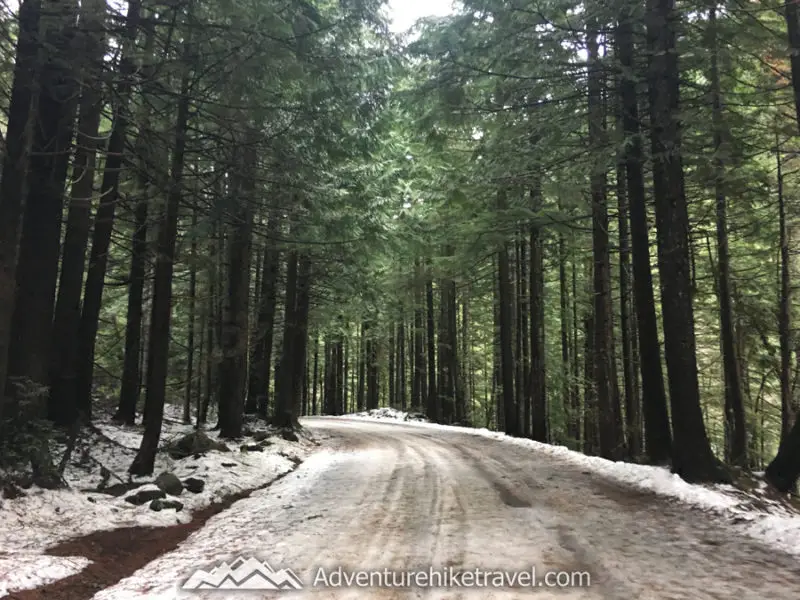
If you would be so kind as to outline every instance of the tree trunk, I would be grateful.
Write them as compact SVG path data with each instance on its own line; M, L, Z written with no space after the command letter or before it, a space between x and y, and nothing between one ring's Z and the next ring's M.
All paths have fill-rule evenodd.
M604 164L596 164L593 169L590 179L592 206L593 255L594 265L593 273L594 321L594 377L597 399L597 417L599 429L600 455L605 458L619 460L624 452L624 438L618 424L613 388L612 352L613 346L611 336L613 329L609 237L609 220L607 206L607 184ZM596 23L588 26L588 51L589 69L588 78L589 100L589 144L598 160L602 160L602 151L605 146L604 109L602 98L603 79L597 39L598 35Z
M19 11L15 66L8 111L2 174L0 176L0 417L4 411L8 364L12 322L14 312L19 241L22 229L22 220L27 192L27 179L32 141L33 123L38 97L34 83L39 75L41 65L38 58L41 0L22 0Z
M318 385L319 341L319 337L317 333L314 342L314 351L313 374L312 392L311 393L312 415L317 415L318 413L317 397Z
M183 422L187 424L191 423L191 409L193 397L194 362L195 352L195 326L197 275L197 206L192 209L190 253L189 309L188 314L187 358L186 382L183 415Z
M563 231L558 231L559 284L559 299L561 362L561 393L566 419L566 428L567 436L573 441L578 441L580 434L572 401L570 380L571 372L570 366L569 307L569 293L567 275L567 259L568 259L565 235ZM563 211L563 203L559 197L559 209Z
M525 230L523 229L523 238L519 243L519 288L517 301L519 307L518 311L519 319L518 328L520 341L519 348L519 384L521 391L518 395L521 399L521 416L522 422L521 431L523 436L531 437L532 431L531 363L530 356L531 330L529 326L530 317L529 306L530 287L529 274L529 259L527 249L527 242L524 238Z
M150 139L141 133L137 140L135 155L142 161L139 166L138 195L134 211L134 226L132 238L132 251L129 275L128 296L126 319L125 347L119 406L115 415L115 421L131 425L135 423L136 409L140 397L141 385L140 357L142 346L143 297L146 279L148 240L148 222L149 200L147 190L146 161L140 159L148 153ZM148 36L148 45L152 45L153 34Z
M789 331L791 303L789 294L785 292L781 309L781 342L782 432L781 443L776 457L771 461L766 470L766 477L771 484L784 493L795 490L800 473L800 420L793 415L791 393L784 392L784 368L787 373L789 368L784 347L789 345L788 334L784 337L783 326ZM795 0L785 0L785 13L789 41L794 99L798 127L800 128L800 10ZM782 286L789 286L789 251L786 230L784 205L782 172L779 176L780 209L784 215L784 222L781 230ZM793 427L787 432L788 424L792 418L796 419ZM780 167L780 155L778 157Z
M350 370L350 358L349 354L350 344L349 336L344 338L343 343L344 347L343 352L343 359L342 363L343 367L343 384L342 388L343 398L343 405L345 408L345 413L351 413L350 396L350 378L349 374Z
M366 344L366 335L368 326L366 322L362 322L359 340L358 361L357 401L357 410L361 411L365 410L366 404L366 367L367 363Z
M287 256L284 327L280 363L280 367L276 369L276 398L273 422L276 426L290 428L294 426L292 387L293 380L291 359L294 355L294 343L296 339L294 335L294 330L297 325L298 267L298 254L297 250L291 250Z
M679 104L679 76L675 29L679 16L671 0L649 0L646 20L649 56L649 86L654 189L655 194L659 263L665 336L665 350L668 373L674 441L672 470L689 482L712 481L729 481L729 476L712 452L706 431L700 404L691 280L691 264L689 252L689 219L684 187L682 161L680 157L681 135L678 118Z
M465 385L465 391L462 401L463 407L461 411L464 419L464 424L470 424L474 422L474 410L467 412L467 407L471 407L474 409L475 398L473 363L470 340L469 301L470 301L468 289L464 291L462 298L462 321L461 325L462 337L462 361L464 365L462 372L464 378L469 380L469 384Z
M336 358L335 367L335 382L336 414L341 415L347 413L347 407L344 402L344 345L341 333L337 337L335 354Z
M584 408L582 416L583 424L582 452L587 455L595 455L599 453L599 433L597 421L597 397L593 378L594 362L591 356L594 334L594 316L588 312L583 323L586 330L584 358L584 379L585 383L583 404Z
M49 417L56 423L63 426L71 425L78 417L77 406L61 402L62 398L74 399L73 395L64 392L75 385L76 367L76 342L80 320L81 300L86 253L90 231L99 125L103 106L101 87L102 76L100 72L105 50L104 22L106 10L105 0L92 0L81 3L80 45L81 93L76 147L72 168L72 183L57 298L53 323L53 347L50 374L51 385L48 406Z
M13 351L8 358L8 376L10 380L35 386L22 393L43 399L47 398L46 386L50 386L51 352L53 345L53 315L58 278L64 196L72 146L77 104L79 75L75 71L76 60L85 58L75 55L77 30L77 1L61 2L45 0L43 4L43 20L42 27L44 61L39 79L38 106L36 110L31 155L28 165L27 198L23 216L16 277L16 297L11 332ZM76 415L69 402L60 405L63 411L48 411L63 424L69 424ZM15 390L5 390L11 395Z
M672 442L663 374L650 260L648 224L643 169L643 144L640 131L633 35L633 16L627 8L619 21L617 36L620 63L622 68L620 88L622 108L622 119L626 140L624 151L626 167L626 179L631 221L631 244L634 280L634 299L642 384L645 452L650 463L659 464L667 462L671 458Z
M530 229L530 301L531 373L530 377L532 412L532 439L547 444L549 436L549 417L547 407L545 332L544 275L544 254L542 232L537 224ZM538 183L531 191L532 208L535 212L541 210L542 200L540 185Z
M635 380L637 376L633 360L632 330L631 261L630 237L628 217L629 213L624 151L620 151L617 156L616 173L616 192L618 208L617 218L619 242L620 321L622 352L623 386L625 398L625 425L627 436L627 453L630 460L636 460L642 455L642 433L639 426L641 410L640 398L636 392ZM616 126L618 131L625 135L623 122L622 95L620 91L617 103L617 113Z
M191 38L186 38L184 50L184 72L182 78L177 112L169 191L165 213L159 228L155 266L150 327L144 425L144 432L140 447L129 469L133 476L142 476L152 474L162 428L168 370L172 299L172 285L179 210L183 192L184 164L190 112L190 74ZM92 348L99 310L93 317L94 328L91 336ZM112 156L110 155L105 168L108 176ZM123 125L115 123L112 144L118 127ZM116 197L117 182L114 182L112 195ZM104 274L106 258L104 254L102 260ZM110 236L111 221L106 221ZM121 139L124 143L124 126ZM113 216L113 204L109 214ZM118 171L120 164L119 159L116 166Z
M77 342L79 360L76 377L76 387L68 392L75 395L75 399L65 398L65 402L76 402L80 411L87 416L91 414L91 403L95 345L99 322L109 250L114 224L115 212L119 197L119 183L129 124L129 104L135 68L133 56L135 39L139 28L141 0L130 0L128 8L124 36L125 40L120 68L120 82L115 95L117 102L114 121L108 147L100 193L100 201L95 218L89 262L84 290L83 304ZM183 132L178 132L175 136L184 136ZM160 432L160 420L157 428Z
M498 294L499 316L500 354L500 382L502 389L504 428L505 433L515 436L519 435L514 385L514 366L512 320L512 285L510 279L510 271L508 247L504 244L498 255ZM501 208L505 208L504 203L503 192L500 192ZM535 411L534 420L538 416Z
M415 301L413 339L414 353L413 362L412 405L415 409L420 411L427 406L425 378L426 369L425 360L425 332L423 300L421 281L420 264L416 260L414 293Z
M304 379L305 367L307 360L308 334L308 321L310 306L311 264L309 257L305 253L299 258L298 277L298 286L296 316L294 335L293 379L292 392L293 419L292 424L295 428L299 427L299 417L302 413L302 383ZM347 384L343 380L343 388Z
M784 4L790 53L789 52L791 66L794 101L798 128L800 129L800 11L797 0L785 0Z
M264 419L268 413L270 388L270 374L277 303L277 284L280 273L280 252L274 248L266 247L264 251L258 309L257 314L256 331L251 359L247 401L245 412L249 414L257 413ZM278 231L278 219L273 215L268 224L268 245Z
M573 254L571 264L572 328L572 346L573 350L572 361L572 371L571 402L573 418L573 426L576 433L576 447L580 447L582 423L582 413L580 387L580 361L578 299L577 266L576 250L573 242ZM584 330L587 336L589 330Z
M377 343L373 335L368 334L366 342L366 409L371 410L378 409L380 402L379 373L378 354Z
M438 393L436 374L436 358L435 354L436 350L434 303L433 282L429 276L426 281L427 329L427 338L428 354L427 361L428 371L427 410L428 418L435 422L441 422L441 403Z
M780 276L779 320L780 354L781 425L781 443L787 438L791 429L793 416L792 403L791 368L791 333L792 321L791 317L792 293L790 264L791 259L788 235L782 166L779 137L776 132L776 151L780 240Z
M710 63L710 80L712 100L712 120L714 132L713 137L715 153L713 161L714 181L716 201L716 219L718 262L718 297L720 305L720 332L722 344L725 391L726 430L728 433L728 442L729 461L733 464L742 467L747 467L747 440L744 405L739 361L737 356L730 285L730 263L727 224L727 201L726 178L724 158L727 146L718 63L718 50L716 6L716 0L712 0L709 16L708 31L711 52Z
M397 382L397 390L400 410L403 411L407 410L407 395L406 372L406 335L405 320L402 314L398 326L398 359Z
M517 407L517 421L519 425L519 434L523 437L528 437L530 433L530 427L526 422L525 417L528 391L525 385L525 367L522 354L522 338L528 337L528 331L523 327L522 322L523 309L525 302L523 289L525 285L522 275L523 245L518 238L514 243L514 325L513 329L514 337L514 397Z
M389 332L388 349L389 354L388 361L388 366L389 406L393 408L397 408L396 387L396 357L395 353L396 349L396 327L393 319L389 324L390 334Z

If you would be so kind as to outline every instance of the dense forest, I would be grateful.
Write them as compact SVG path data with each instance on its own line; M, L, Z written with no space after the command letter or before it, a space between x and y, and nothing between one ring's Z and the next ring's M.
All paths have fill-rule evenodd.
M678 1L464 0L450 17L424 20L409 36L392 34L381 0L128 0L23 0L2 10L2 165L0 197L0 464L30 466L40 485L58 485L59 458L50 449L53 436L72 435L108 409L121 424L143 424L145 434L130 473L152 473L166 404L182 404L184 419L236 439L248 417L295 429L303 415L338 415L386 406L425 414L433 421L490 428L612 459L667 465L688 481L727 482L748 471L762 471L780 492L792 491L800 474L800 334L794 290L800 280L797 140L800 109L800 20L796 1L700 0Z

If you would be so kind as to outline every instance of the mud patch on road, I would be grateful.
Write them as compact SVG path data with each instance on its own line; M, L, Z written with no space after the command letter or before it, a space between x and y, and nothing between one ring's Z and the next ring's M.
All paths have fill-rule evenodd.
M594 491L605 498L609 498L629 509L634 509L649 510L655 505L659 504L664 505L670 503L670 499L658 495L653 492L643 491L627 485L595 477L591 477L589 482Z
M528 508L532 506L531 502L525 498L519 495L507 484L499 479L497 475L490 470L480 459L472 454L462 446L458 445L452 447L467 459L471 468L477 472L483 480L490 484L497 493L502 502L507 506L514 508Z

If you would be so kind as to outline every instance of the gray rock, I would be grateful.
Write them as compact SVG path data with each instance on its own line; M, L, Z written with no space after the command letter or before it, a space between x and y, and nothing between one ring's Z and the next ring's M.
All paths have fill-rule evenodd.
M205 485L205 481L201 479L193 477L186 478L188 479L183 480L183 484L188 491L195 494L198 494L203 492Z
M265 441L269 437L269 433L265 431L255 431L252 436L254 441L257 442L261 442Z
M167 450L170 456L175 459L180 459L192 456L197 457L212 450L216 450L222 452L229 452L227 445L221 442L213 440L206 435L203 431L195 431L172 443L168 446Z
M155 499L151 501L149 507L150 509L157 512L166 509L173 509L177 512L182 510L184 505L180 502L176 500L171 500Z
M125 501L138 506L142 505L153 500L165 498L167 493L160 489L149 489L147 490L141 490L129 496L125 497Z
M163 472L156 478L155 483L161 490L172 496L177 496L181 494L183 490L183 484L177 476L170 472Z

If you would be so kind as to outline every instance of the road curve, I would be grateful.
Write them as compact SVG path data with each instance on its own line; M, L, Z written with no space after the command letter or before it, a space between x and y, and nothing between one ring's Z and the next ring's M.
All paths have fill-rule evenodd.
M314 417L303 422L329 449L316 454L290 476L214 518L173 553L164 556L119 585L97 595L96 600L147 598L349 598L378 599L536 598L625 600L800 599L800 561L749 540L705 515L665 499L629 490L554 458L498 440L405 424ZM496 571L534 573L541 586L527 588L527 574L517 587L385 588L381 589L310 587L321 566L330 579L333 567L342 567L343 572L393 570L396 584L406 571L452 568L452 572ZM258 556L277 568L291 568L307 585L299 592L176 592L175 569L188 576L193 569L235 555ZM590 573L591 585L560 588L554 579L586 582L583 573Z

